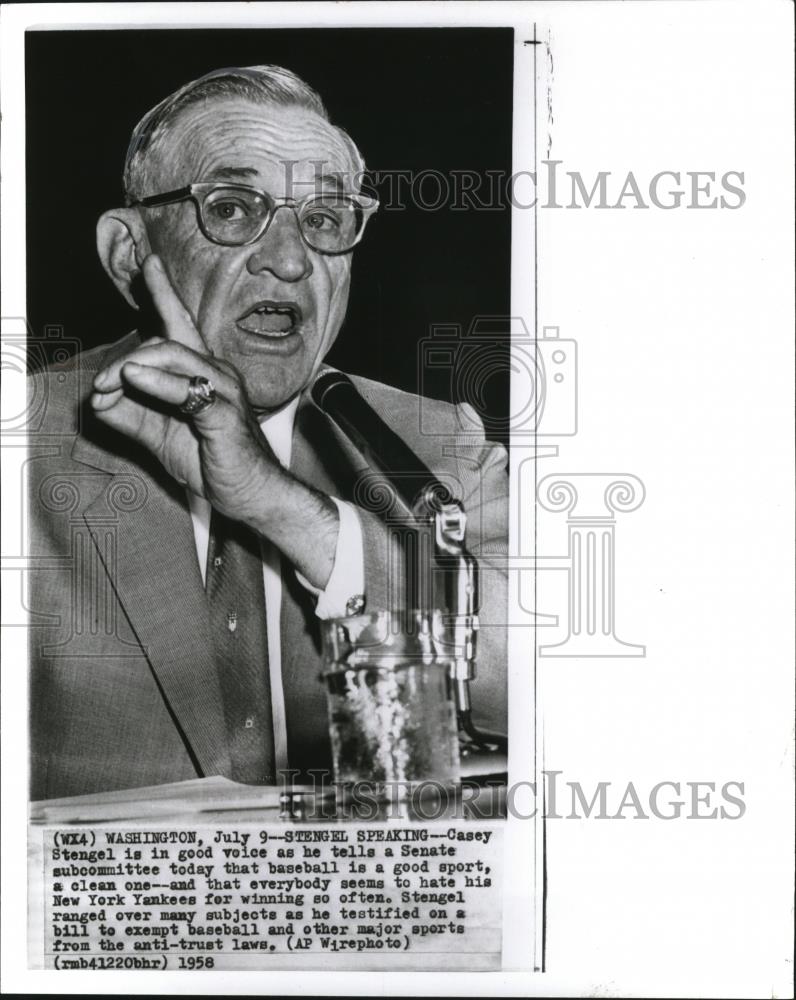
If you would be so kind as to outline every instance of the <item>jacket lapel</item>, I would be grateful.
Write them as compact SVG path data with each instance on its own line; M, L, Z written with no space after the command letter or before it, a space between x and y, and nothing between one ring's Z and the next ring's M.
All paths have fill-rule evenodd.
M138 463L83 438L78 438L71 454L75 460L110 473L106 489L84 510L85 521L126 615L146 655L169 710L204 775L229 773L229 756L220 689L215 663L204 589L197 560L192 523L184 492L160 471ZM109 550L108 538L114 539Z

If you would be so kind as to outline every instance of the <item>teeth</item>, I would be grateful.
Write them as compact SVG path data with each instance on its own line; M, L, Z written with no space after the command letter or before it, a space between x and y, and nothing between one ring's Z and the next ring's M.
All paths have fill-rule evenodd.
M284 337L293 332L299 316L291 306L279 307L267 305L262 305L253 309L237 323L241 328L249 333L269 337Z

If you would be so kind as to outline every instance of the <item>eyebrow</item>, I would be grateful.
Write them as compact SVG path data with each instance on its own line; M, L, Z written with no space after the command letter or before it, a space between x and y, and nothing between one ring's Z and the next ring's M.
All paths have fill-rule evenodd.
M211 181L218 180L255 178L259 175L256 168L248 166L220 166L206 173L206 180ZM338 173L318 175L310 181L302 182L296 181L296 185L303 186L314 185L316 189L320 187L326 188L331 187L336 194L342 194L346 192L347 186Z
M254 167L242 166L238 167L234 166L221 166L214 169L207 174L208 180L235 178L247 178L256 177L258 172Z
M345 191L346 186L338 174L325 174L315 178L315 181L322 186L333 186L337 193L341 193Z

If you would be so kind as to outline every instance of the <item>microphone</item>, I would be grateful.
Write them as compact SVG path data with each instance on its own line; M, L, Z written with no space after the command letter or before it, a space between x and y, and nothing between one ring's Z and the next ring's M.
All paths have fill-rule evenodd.
M421 501L427 509L438 510L453 499L448 489L431 471L398 434L393 431L360 394L349 377L341 372L331 371L320 375L312 385L311 394L314 403L339 426L374 468L383 474L409 509L415 512Z

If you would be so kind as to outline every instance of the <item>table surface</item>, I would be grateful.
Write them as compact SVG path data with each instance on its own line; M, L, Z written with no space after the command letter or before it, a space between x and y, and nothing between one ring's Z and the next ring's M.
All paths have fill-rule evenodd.
M363 784L354 797L335 796L334 786L286 785L260 786L242 785L220 776L195 779L183 782L31 802L29 818L34 825L129 823L274 821L311 822L353 822L393 820L424 821L449 818L498 819L505 817L506 758L498 753L463 761L461 786L455 790L428 783L407 802L395 791L378 803L371 786Z

